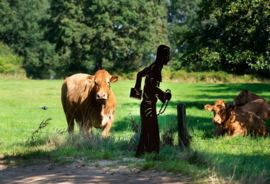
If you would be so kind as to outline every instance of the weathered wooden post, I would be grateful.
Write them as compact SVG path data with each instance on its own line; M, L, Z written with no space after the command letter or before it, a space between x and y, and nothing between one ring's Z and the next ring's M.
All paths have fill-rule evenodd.
M189 145L189 137L187 128L186 113L186 108L185 103L179 103L178 105L177 103L177 108L178 124L178 136L179 146L186 147L190 146Z

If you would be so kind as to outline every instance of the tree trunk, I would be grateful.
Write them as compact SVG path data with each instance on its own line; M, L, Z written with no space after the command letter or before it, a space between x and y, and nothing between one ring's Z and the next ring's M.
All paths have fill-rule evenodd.
M95 67L95 71L101 70L102 68L102 59L98 59L98 60Z

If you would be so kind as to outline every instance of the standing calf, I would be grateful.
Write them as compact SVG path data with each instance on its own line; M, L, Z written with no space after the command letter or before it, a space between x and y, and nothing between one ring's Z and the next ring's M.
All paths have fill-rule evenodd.
M114 95L110 87L110 83L114 83L118 80L118 76L112 76L105 70L99 70L93 76L86 74L76 74L71 76L66 79L62 86L62 92L61 96L62 104L66 117L68 125L68 129L69 133L74 133L74 118L80 127L80 131L87 131L91 133L93 125L96 128L103 129L102 136L105 139L108 135L114 120L114 115L116 107L116 100Z

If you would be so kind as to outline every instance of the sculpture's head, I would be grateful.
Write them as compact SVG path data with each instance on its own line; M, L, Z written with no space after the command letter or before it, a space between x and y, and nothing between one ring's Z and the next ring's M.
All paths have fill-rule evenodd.
M170 47L169 47L165 45L160 45L157 50L157 56L156 60L159 64L160 63L164 65L168 65L167 64L169 61L170 51Z

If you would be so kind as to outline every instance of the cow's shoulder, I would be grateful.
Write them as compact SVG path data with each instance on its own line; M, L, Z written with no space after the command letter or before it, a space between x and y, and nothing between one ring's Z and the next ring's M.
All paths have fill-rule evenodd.
M247 120L245 119L249 119L251 117L250 112L246 110L239 107L237 107L231 112L231 116L233 116L234 121L238 121L242 122Z
M235 107L234 112L235 115L236 113L238 117L241 116L239 117L245 116L249 114L248 111L240 107Z
M258 98L260 99L256 99L250 102L259 103L267 103L267 101L263 98Z
M252 100L261 99L264 101L266 101L264 98L256 94L252 93L248 91L248 95L247 93L248 99L250 99L252 102Z

